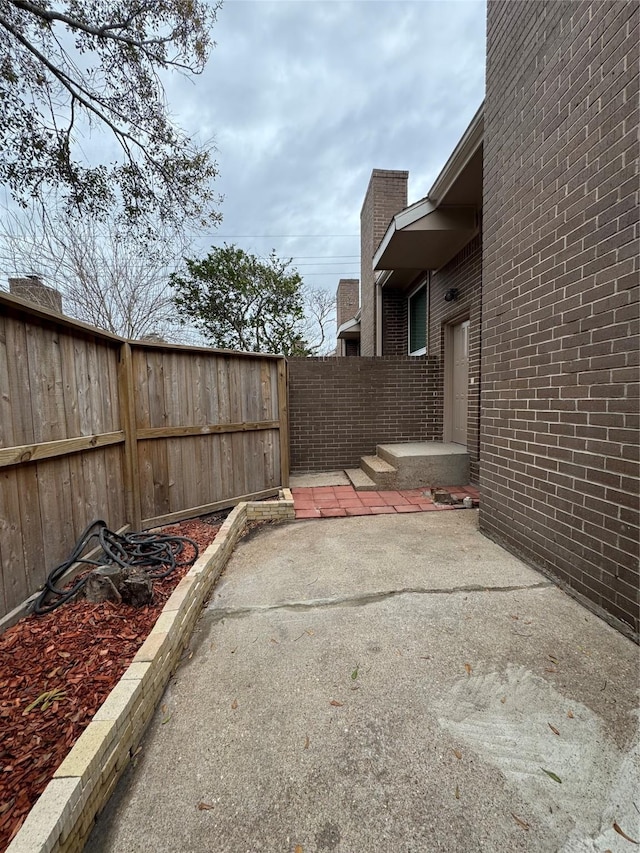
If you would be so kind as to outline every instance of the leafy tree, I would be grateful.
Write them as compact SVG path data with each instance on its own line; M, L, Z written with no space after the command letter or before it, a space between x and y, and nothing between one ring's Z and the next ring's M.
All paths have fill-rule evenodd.
M175 304L181 320L185 325L193 323L210 343L217 347L246 351L280 353L287 355L306 355L310 351L303 337L304 308L301 276L291 266L291 262L279 259L273 251L265 261L233 245L215 248L202 260L185 259L186 269L183 274L172 273L170 279L175 291Z
M16 200L25 206L29 198L43 199L53 186L61 191L69 210L100 217L117 204L129 222L143 222L150 211L162 221L220 219L212 209L217 200L210 187L217 170L206 147L199 146L170 121L160 74L169 69L192 75L202 71L211 47L210 32L220 3L197 0L63 0L1 0L0 15L0 182L7 184ZM119 155L113 163L96 163L91 149L94 129L108 130L119 144Z

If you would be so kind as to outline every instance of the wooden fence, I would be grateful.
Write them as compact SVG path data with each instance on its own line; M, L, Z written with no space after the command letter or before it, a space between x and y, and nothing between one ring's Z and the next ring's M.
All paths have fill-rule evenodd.
M246 498L268 497L288 482L288 441L286 363L282 357L140 342L129 342L3 293L0 297L0 617L14 608L42 585L48 572L66 557L87 523L102 517L113 530L128 524L137 530L216 511Z

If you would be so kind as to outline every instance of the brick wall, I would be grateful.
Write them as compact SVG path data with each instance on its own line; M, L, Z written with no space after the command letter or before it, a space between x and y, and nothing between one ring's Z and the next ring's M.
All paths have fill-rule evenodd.
M393 216L407 206L407 193L408 171L373 169L361 213L361 282L360 294L361 314L361 352L363 356L375 356L376 328L375 295L375 281L372 266L373 256L388 227Z
M480 519L483 531L550 573L614 618L637 630L638 624L638 277L638 27L640 6L634 2L490 2L488 6L487 89L485 107L481 486L483 494Z
M444 267L432 275L430 289L428 343L429 354L437 361L440 393L433 401L434 431L443 439L445 329L447 325L469 320L469 376L467 432L467 446L470 458L470 479L478 483L479 471L480 364L481 348L482 248L481 237L477 236ZM444 297L449 288L456 288L460 294L455 301L447 302Z
M407 327L408 315L407 294L394 291L388 291L382 288L382 297L383 355L408 355L408 331Z
M435 371L431 359L405 356L371 358L289 358L289 397L291 472L332 470L348 467L358 467L361 455L373 454L377 443L435 439L429 429L427 413L435 387Z
M338 328L347 321L354 318L357 312L359 305L359 279L340 279L336 293L336 322Z

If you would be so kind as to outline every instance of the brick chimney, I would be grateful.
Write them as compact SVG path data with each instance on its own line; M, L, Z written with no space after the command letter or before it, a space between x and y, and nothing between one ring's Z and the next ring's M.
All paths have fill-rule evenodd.
M336 294L336 315L338 328L347 321L355 317L359 306L359 279L340 279Z
M8 280L10 293L57 313L63 314L62 303L62 294L54 288L45 285L37 275L29 275L24 277L9 278Z
M375 291L375 279L372 267L373 257L394 215L407 207L408 171L373 169L361 212L361 352L363 356L375 356L376 328Z

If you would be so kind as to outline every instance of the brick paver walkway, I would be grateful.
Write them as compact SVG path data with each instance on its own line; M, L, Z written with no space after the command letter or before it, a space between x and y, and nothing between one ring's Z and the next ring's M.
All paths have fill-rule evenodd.
M394 513L453 510L460 507L452 505L435 505L428 495L428 488L396 491L356 491L351 485L292 488L296 518L338 517ZM455 498L461 499L467 496L471 496L476 506L479 499L479 493L477 487L469 486L448 486L442 487Z

